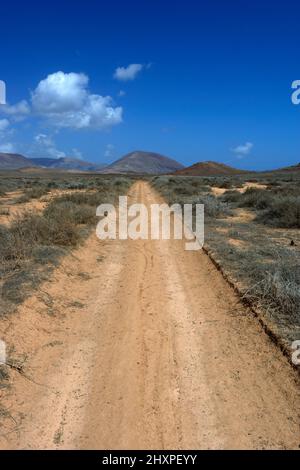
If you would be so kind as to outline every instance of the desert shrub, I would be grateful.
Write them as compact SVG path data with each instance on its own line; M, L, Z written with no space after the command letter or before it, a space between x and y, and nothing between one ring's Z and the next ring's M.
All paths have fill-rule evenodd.
M66 254L66 252L63 248L56 246L40 245L38 245L32 248L32 256L34 261L42 265L49 264L57 266L60 258L60 257Z
M32 199L38 199L44 195L48 193L48 189L44 187L35 187L37 188L33 188L27 191L28 196Z
M0 215L5 216L9 216L10 212L9 208L0 207Z
M28 252L31 252L32 247L38 244L70 246L74 246L78 240L78 236L76 226L67 212L59 211L54 214L45 216L29 212L25 214L20 218L13 222L11 227L11 231L15 239L17 246L24 247L24 256L28 255Z
M55 189L59 187L58 183L55 181L49 181L47 184L47 188L50 189Z
M275 316L277 320L285 321L288 324L295 324L300 325L300 266L293 254L286 250L282 249L277 251L273 254L273 263L269 263L267 267L264 263L247 262L247 273L250 279L251 288L245 291L245 297L251 301L260 304Z
M14 253L15 249L14 237L10 229L2 225L0 225L0 259L1 263L12 258Z
M224 179L226 180L217 180L215 186L221 188L225 189L229 189L233 187L234 186L233 182L228 179Z
M155 188L159 191L164 188L166 188L170 185L169 184L170 177L166 176L156 176L151 179L151 182ZM175 181L175 178L171 177L173 183ZM177 180L177 177L176 179Z
M300 185L289 184L285 184L285 185L276 186L272 187L272 194L273 194L277 196L292 196L297 197L295 196L300 196Z
M219 218L230 214L230 210L227 204L213 195L209 194L211 190L210 186L204 185L204 179L197 179L194 177L180 177L172 178L164 176L159 177L152 178L152 184L156 190L158 190L171 204L176 203L181 205L186 204L204 204L205 208L205 216ZM169 184L169 179L175 180L175 184Z
M67 184L67 188L69 189L76 190L81 190L85 189L88 185L81 181L82 182L71 182Z
M256 178L248 178L248 180L247 178L248 182L253 183L257 183L260 181Z
M182 186L176 187L176 193L180 195L184 195L187 196L197 194L197 192L196 188L190 185L186 185Z
M67 194L66 194L56 199L54 203L53 204L57 205L63 203L69 203L77 205L86 205L96 207L103 201L103 197L101 193L97 192L91 193L81 192L77 192L79 193ZM53 206L51 204L49 207Z
M32 199L38 199L48 193L48 189L44 187L37 187L35 188L27 189L24 194L19 197L16 201L16 203L23 203L28 202Z
M113 182L114 186L126 186L127 182L126 178L118 177L120 178L116 178Z
M66 219L75 224L75 225L82 224L87 224L93 222L95 217L95 210L89 205L85 203L79 204L73 202L69 200L64 201L60 199L54 201L48 205L44 212L44 217L59 221L59 220Z
M230 190L225 192L222 196L216 197L206 194L199 194L196 198L193 194L177 193L178 182L171 184L159 177L152 181L153 186L161 192L170 203L178 202L182 204L186 202L205 203L206 227L206 244L219 261L222 266L233 278L237 280L245 298L254 305L263 309L272 322L278 329L284 338L290 341L297 339L297 332L300 326L300 273L299 254L296 248L285 248L280 245L280 239L271 238L269 232L262 224L243 222L238 223L224 217L230 208L241 207L248 207L258 212L256 221L279 227L300 228L300 191L299 178L295 179L285 174L284 178L276 176L269 179L275 182L267 190L258 188L250 188L243 193ZM209 178L201 183L216 186L220 183L220 178ZM228 243L229 237L244 241L242 248ZM269 183L266 179L255 178L251 181ZM217 228L224 228L224 231L218 231ZM281 184L276 184L277 179Z
M199 203L200 203L204 204L205 216L211 217L214 218L219 218L224 217L230 214L230 211L227 204L223 202L214 196L212 195L209 195L199 198Z
M226 191L220 198L223 202L228 203L237 203L241 200L242 196L243 195L239 192L234 190L228 190L230 191Z
M273 200L268 208L262 213L257 217L257 221L261 222L265 224L277 227L288 228L300 228L300 197L287 196L285 197L277 197Z
M9 379L9 374L7 370L7 366L3 364L1 364L0 367L0 385L4 380L8 381ZM0 416L2 415L3 416L2 408L1 406L0 411Z
M210 194L204 194L196 197L190 198L183 198L177 197L172 200L172 203L178 203L182 205L188 203L195 205L196 204L204 204L204 209L205 217L214 218L220 218L225 217L231 214L231 212L227 204L222 201L216 197Z
M16 217L8 227L0 225L0 268L1 282L0 313L14 310L16 304L23 301L30 292L38 287L39 283L46 278L50 271L58 262L60 257L65 254L68 248L76 246L81 239L89 234L89 225L96 221L96 207L103 202L113 202L122 191L126 192L132 182L130 178L122 177L117 179L113 177L105 178L81 179L73 178L67 179L59 179L54 183L43 179L43 185L39 180L31 179L19 181L11 180L8 184L9 190L22 187L27 188L24 195L26 198L39 197L53 187L65 189L72 185L78 189L82 184L87 188L98 186L95 192L76 192L72 194L66 194L51 201L42 214L35 212L26 212Z
M252 188L248 188L242 195L239 202L239 207L244 207L253 208L259 210L265 209L270 206L272 199L272 195L269 191L262 189Z
M38 272L35 272L34 269L28 269L27 266L23 266L23 268L15 272L4 281L2 287L2 300L17 304L24 301L29 291L36 287L39 282L39 277Z
M176 184L177 182L176 178L172 177L169 177L168 183L171 184Z
M161 193L168 199L178 198L178 196L182 197L186 197L198 195L203 193L207 193L211 192L211 188L203 178L197 177L187 177L183 176L173 177L163 176L159 176L151 179L151 183L157 191Z
M281 182L276 180L268 180L264 182L264 183L270 187L274 188L277 187L275 188L279 187L277 188L281 187Z

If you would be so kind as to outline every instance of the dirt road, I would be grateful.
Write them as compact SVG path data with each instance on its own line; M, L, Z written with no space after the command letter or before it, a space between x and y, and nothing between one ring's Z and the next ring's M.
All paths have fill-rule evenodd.
M1 337L15 346L14 355L25 358L23 375L12 369L12 388L4 392L1 402L8 412L3 415L0 442L1 448L102 449L161 449L298 448L300 444L300 402L298 377L252 316L242 305L204 253L185 251L183 241L99 241L93 234L84 246L68 257L36 296L26 301L19 313L2 324ZM158 197L146 183L137 182L130 191L130 202L158 203Z

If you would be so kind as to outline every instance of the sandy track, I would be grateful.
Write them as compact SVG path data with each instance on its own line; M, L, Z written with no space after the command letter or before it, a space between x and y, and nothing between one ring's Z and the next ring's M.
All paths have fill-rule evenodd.
M298 448L300 441L300 402L298 377L252 316L242 305L204 253L185 251L182 241L123 241L99 242L93 234L85 245L65 260L62 267L55 272L53 279L41 288L53 299L54 318L49 316L44 296L35 296L26 301L19 313L2 325L1 337L10 344L14 342L17 354L27 354L23 376L12 370L12 391L6 392L2 401L11 414L4 421L0 431L0 448L37 448L126 449L151 448L170 449L193 448L205 449L252 448ZM146 183L137 182L130 191L131 202L157 203L160 199Z

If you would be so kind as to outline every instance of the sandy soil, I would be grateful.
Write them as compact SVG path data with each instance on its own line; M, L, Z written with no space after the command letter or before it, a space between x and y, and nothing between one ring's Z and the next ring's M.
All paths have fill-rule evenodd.
M244 193L247 189L251 188L260 189L267 189L267 185L262 184L258 183L250 182L245 182L243 186L239 188L232 188L232 189L241 193ZM229 189L217 187L212 186L211 189L213 194L217 196L223 195Z
M18 198L24 194L22 191L13 191L15 192L10 192L5 196L1 198L0 213L0 224L9 225L14 218L21 215L25 212L30 210L34 210L40 212L45 208L46 202L39 199L33 199L27 202L23 203L14 203Z
M0 213L0 224L9 225L15 217L22 216L23 212L29 211L42 212L47 204L47 198L51 196L44 196L38 199L32 199L26 202L16 202L18 198L22 196L25 193L19 189L18 191L8 192L5 196L1 198ZM2 210L5 213L1 213Z
M62 195L71 194L79 192L86 192L88 190L76 189L75 190L69 189L64 190L60 189L53 189L46 194L39 198L34 198L26 202L16 202L18 198L25 193L21 190L9 192L4 196L0 200L0 224L6 225L10 225L13 220L18 216L22 216L26 211L34 211L40 213L42 212L50 201ZM94 190L90 190L89 192L94 192Z
M82 247L64 260L62 265L36 295L27 300L17 314L1 322L0 336L12 347L10 362L22 365L21 371L11 368L11 388L0 390L3 409L0 430L0 447L18 449L121 449L158 448L163 449L298 448L300 443L300 401L298 376L252 316L246 310L204 253L185 251L183 241L99 241L93 234ZM158 203L160 199L146 183L136 182L130 192L131 202Z

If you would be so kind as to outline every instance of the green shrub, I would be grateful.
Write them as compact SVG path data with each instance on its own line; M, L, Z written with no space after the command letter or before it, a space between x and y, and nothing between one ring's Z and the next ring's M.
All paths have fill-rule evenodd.
M240 192L233 190L229 190L231 191L226 191L221 197L220 199L224 202L227 203L239 203L242 197L242 195Z
M265 209L270 206L272 199L272 195L269 191L262 189L253 188L249 188L243 193L239 203L239 207L246 207L253 208L259 210Z
M247 262L247 273L252 282L252 287L245 292L245 297L254 302L261 304L279 320L285 320L287 324L300 325L300 318L299 314L300 308L300 266L294 256L287 250L281 249L274 253L274 262L266 266L260 263L256 263L251 260Z
M231 212L227 204L223 202L216 197L212 195L206 195L208 196L203 196L200 198L198 203L200 203L204 204L205 217L206 216L213 218L220 218L228 216Z
M44 212L44 217L53 220L57 221L64 220L68 220L76 225L81 224L87 224L93 222L95 218L95 210L89 205L84 203L82 204L77 204L71 201L58 199L53 201L49 205Z
M38 199L47 194L49 190L44 187L37 187L35 188L27 189L24 193L24 194L19 197L16 201L16 203L24 203L28 202L32 199Z
M288 197L276 197L271 203L267 210L260 214L257 218L258 221L272 226L286 228L300 228L300 197L286 196Z

